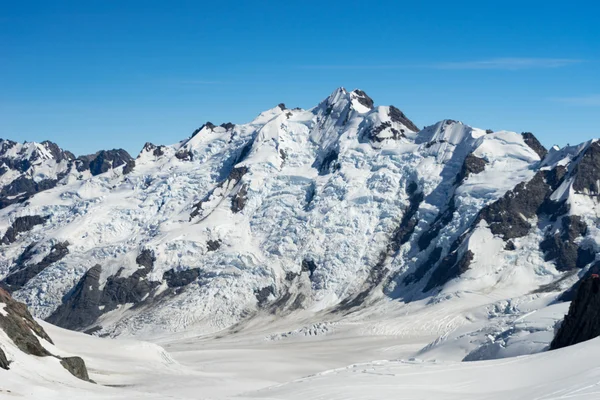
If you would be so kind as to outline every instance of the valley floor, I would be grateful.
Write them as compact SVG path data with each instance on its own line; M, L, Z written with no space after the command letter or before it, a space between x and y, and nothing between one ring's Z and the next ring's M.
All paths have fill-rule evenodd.
M453 339L451 332L475 330L467 335L473 341L477 339L477 309L456 312L442 304L411 311L394 308L382 308L379 316L350 315L338 322L310 324L303 320L256 318L239 333L230 332L221 336L206 337L183 334L151 339L153 343L126 339L103 339L61 329L44 323L44 327L61 351L83 356L95 385L62 375L59 379L51 366L32 367L18 363L9 372L0 371L0 398L55 399L85 398L90 399L418 399L473 399L506 400L596 399L600 397L600 339L556 351L487 361L459 362L458 348L464 347L464 341ZM528 313L515 317L514 324L530 319L530 326L538 326L542 320L551 325L566 308L552 306L538 310L536 320ZM293 323L304 328L289 330ZM440 335L449 342L445 348L443 340L437 339ZM537 308L541 299L533 300ZM459 300L450 303L459 307Z

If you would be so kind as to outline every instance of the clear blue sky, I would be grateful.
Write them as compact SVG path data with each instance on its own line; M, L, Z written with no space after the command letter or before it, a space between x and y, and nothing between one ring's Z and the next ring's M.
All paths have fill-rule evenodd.
M54 1L0 0L0 137L21 141L52 140L79 155L105 148L125 148L135 156L146 141L168 145L184 138L205 121L245 123L262 111L284 101L289 106L312 107L339 86L364 89L378 104L399 106L420 127L448 117L479 127L534 132L545 145L573 143L600 136L600 39L599 6L593 1L329 1Z

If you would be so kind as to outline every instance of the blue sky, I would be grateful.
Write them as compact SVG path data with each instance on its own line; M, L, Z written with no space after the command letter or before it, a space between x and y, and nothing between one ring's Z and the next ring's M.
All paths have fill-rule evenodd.
M312 107L339 86L364 89L379 105L397 105L420 127L445 118L455 118L476 127L534 132L545 145L575 143L600 136L600 42L599 5L591 1L453 1L149 1L0 1L0 137L21 141L52 140L79 155L105 148L124 148L135 155L146 141L167 145L182 140L205 121L245 123L262 111L283 102L292 107Z

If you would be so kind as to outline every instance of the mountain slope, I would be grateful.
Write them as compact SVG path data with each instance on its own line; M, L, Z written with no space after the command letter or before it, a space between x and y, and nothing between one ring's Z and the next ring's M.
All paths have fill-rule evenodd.
M427 299L433 304L462 296L489 295L488 302L525 295L537 289L561 292L576 280L575 272L595 261L598 240L595 196L598 192L597 141L547 152L533 135L502 131L488 132L448 119L420 130L396 107L377 106L363 91L339 89L311 110L290 109L281 104L243 125L206 123L189 138L171 146L146 145L134 161L118 151L64 160L52 186L8 201L2 210L2 244L0 248L0 274L2 285L31 307L36 315L64 327L111 335L132 334L148 336L195 327L206 333L225 329L258 313L327 313L340 316L386 300L409 302ZM29 168L26 179L40 179Z

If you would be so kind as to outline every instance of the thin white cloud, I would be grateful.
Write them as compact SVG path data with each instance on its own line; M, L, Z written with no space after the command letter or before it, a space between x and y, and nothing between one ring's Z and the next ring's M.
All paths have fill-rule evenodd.
M179 81L175 82L178 84L185 85L215 85L224 83L220 81L204 80L181 80L183 81Z
M553 98L552 100L568 104L580 106L585 106L600 107L600 94L591 95L574 97L569 97Z
M484 69L507 70L540 69L541 68L557 68L564 67L583 62L584 60L560 58L494 58L494 59L474 61L446 62L436 64L434 68L443 69Z
M304 65L299 67L302 69L329 70L375 70L396 69L418 67L417 65L404 64L406 65Z
M518 70L529 69L558 68L568 66L584 62L578 59L555 58L495 58L486 60L430 63L398 64L362 65L309 65L299 66L303 69L326 70L385 70L396 69L419 68L454 70Z

